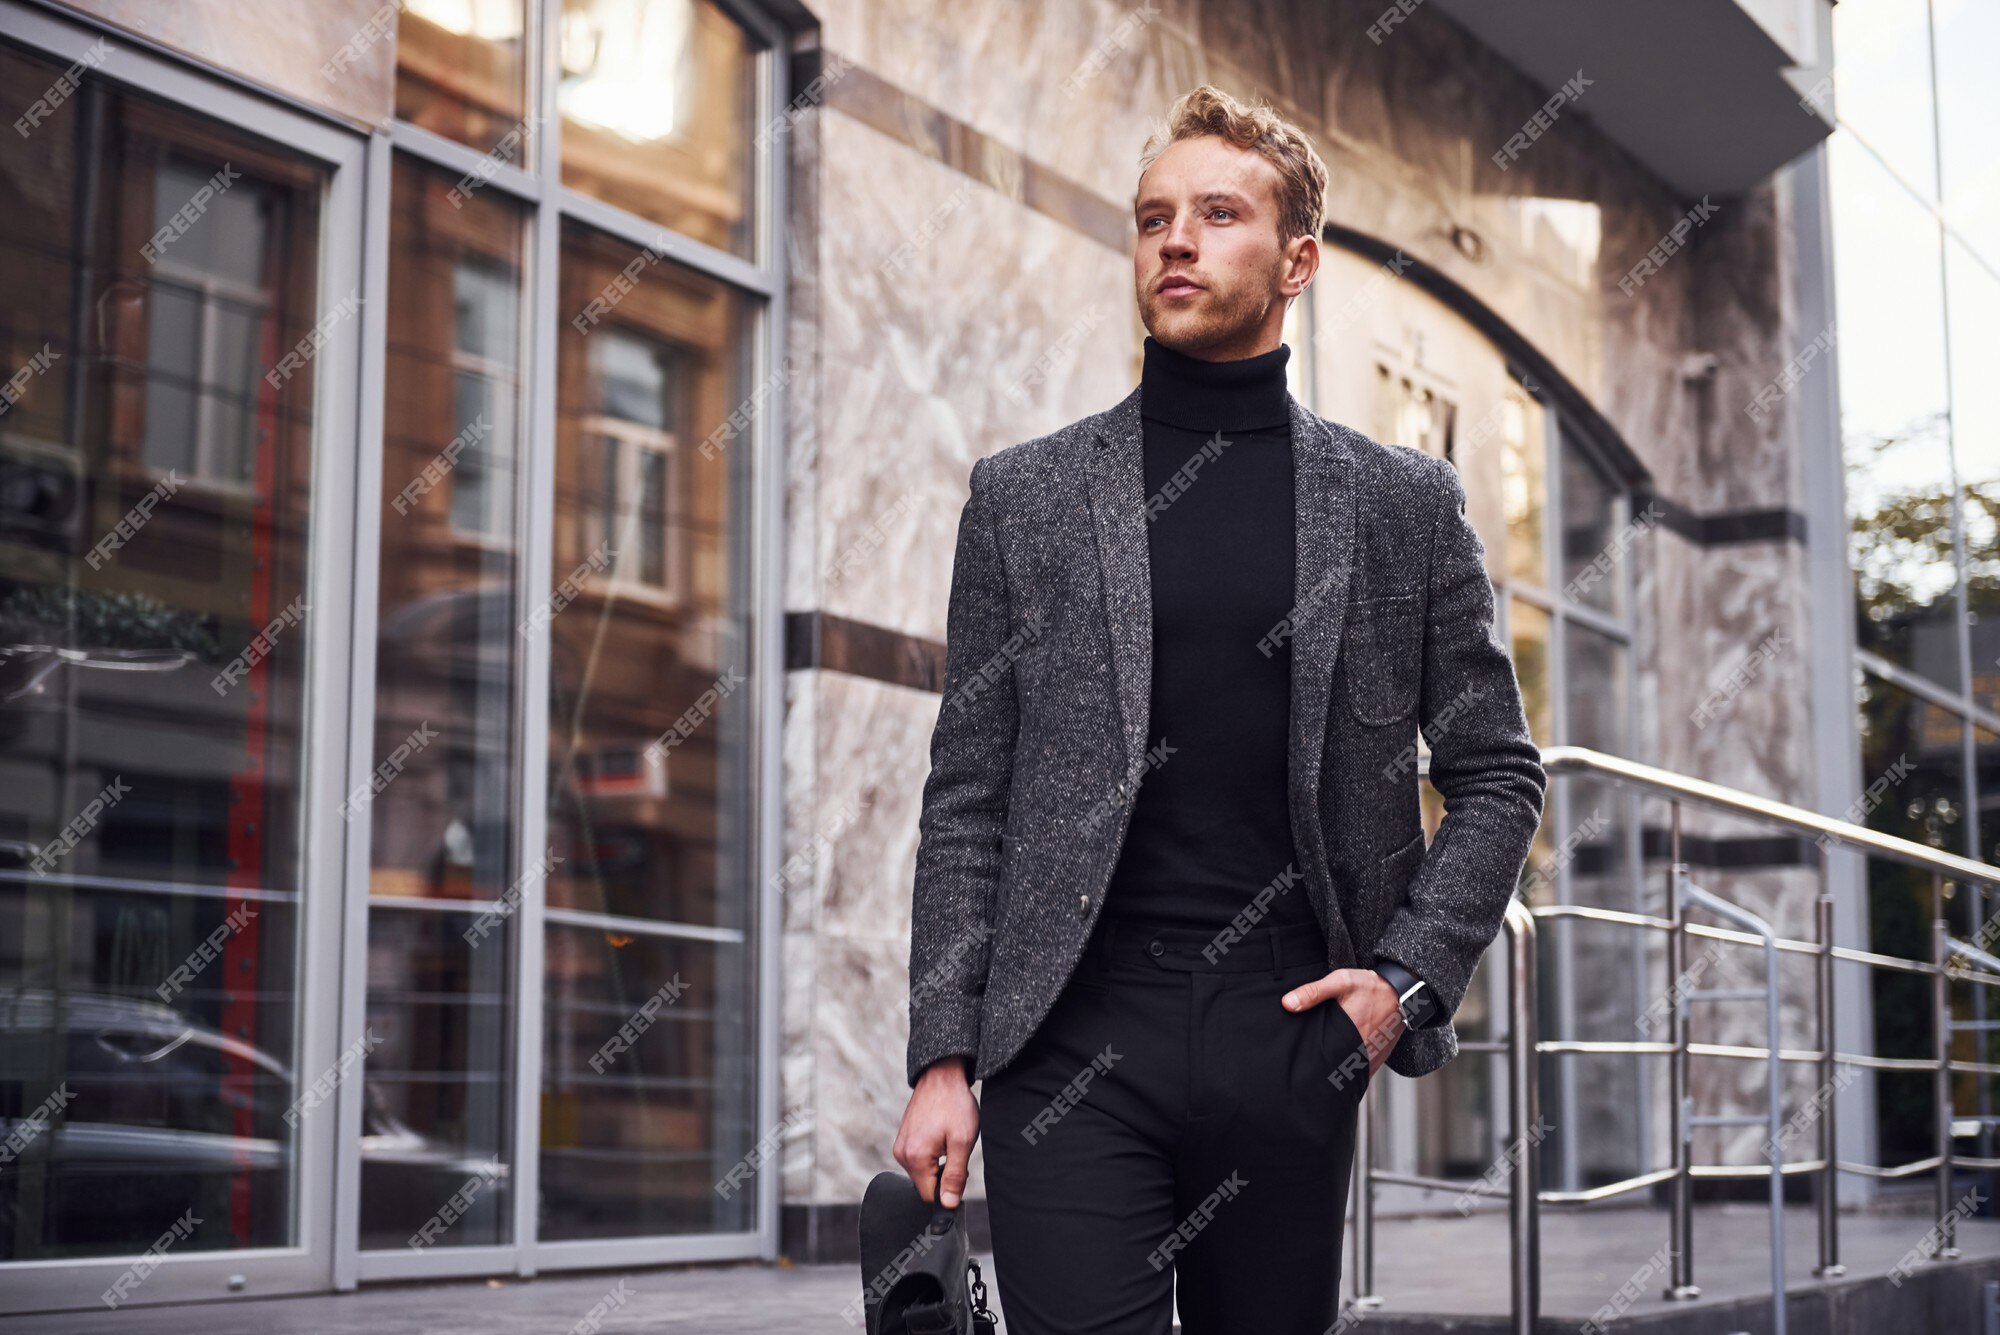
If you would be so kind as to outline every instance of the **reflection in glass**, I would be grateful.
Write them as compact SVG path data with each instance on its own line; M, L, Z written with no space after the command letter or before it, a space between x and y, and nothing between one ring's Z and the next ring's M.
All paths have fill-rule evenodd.
M1560 433L1561 563L1559 574L1565 596L1613 616L1622 616L1636 534L1622 528L1622 498L1612 481L1569 430Z
M525 119L524 0L398 0L395 38L397 56L395 116L517 167L527 167L533 126Z
M1962 510L1966 591L1970 610L1971 694L1982 707L2000 714L2000 377L1990 373L1996 355L2000 355L2000 278L1954 238L1945 245L1953 366L1951 423Z
M1545 458L1547 450L1546 411L1542 404L1510 381L1500 408L1501 507L1506 527L1505 571L1508 577L1544 588L1549 578L1544 537L1544 512L1546 504Z
M28 135L0 138L0 174L14 184L0 221L0 378L35 368L0 419L0 847L0 1140L26 1129L0 1176L0 1261L139 1254L190 1210L200 1221L176 1253L294 1245L294 1126L284 1116L302 1090L296 1058L305 663L321 637L306 603L315 366L309 359L279 375L278 362L318 320L320 171L203 121L161 108L91 75ZM0 47L0 118L12 124L64 68ZM181 229L162 229L225 164L236 179Z
M1433 388L1415 382L1409 374L1397 371L1386 365L1378 365L1377 439L1383 443L1401 445L1443 458L1451 458L1458 405Z
M1570 848L1568 902L1631 910L1640 907L1628 836L1633 817L1633 803L1626 789L1584 776L1572 776L1563 780L1567 811L1556 834L1562 845ZM1565 669L1565 741L1616 755L1629 756L1626 645L1572 620L1565 623L1562 634ZM1614 989L1609 995L1620 996L1630 989Z
M2000 734L1983 726L1973 725L1976 789L1981 847L1976 855L1980 860L1993 865L2000 865ZM1979 940L1981 934L1976 930L1966 939Z
M1516 596L1505 602L1506 630L1532 740L1540 747L1555 745L1550 654L1550 613ZM1553 823L1545 818L1537 831L1523 870L1524 902L1531 905L1556 901L1554 882L1559 869L1554 866L1555 845Z
M1623 787L1573 774L1555 780L1534 863L1561 878L1541 899L1622 911L1646 911L1631 834L1638 810L1634 796ZM1648 940L1632 929L1585 921L1550 923L1550 953L1575 1008L1573 1038L1621 1039L1665 1037L1634 1029L1656 990L1657 971L1648 967ZM1573 1147L1582 1183L1600 1183L1638 1171L1646 1158L1639 1115L1647 1060L1635 1055L1602 1053L1573 1058L1574 1119L1592 1129ZM1629 755L1626 646L1570 618L1561 627L1565 741L1618 755Z
M1878 784L1876 799L1862 798L1861 822L1870 828L1957 853L1965 853L1965 783L1962 719L1871 674L1861 674L1859 699L1864 791ZM1867 862L1871 949L1907 958L1930 959L1934 905L1931 873L1884 859L1871 857ZM1896 970L1870 970L1874 993L1875 1053L1895 1057L1928 1056L1932 1051L1930 979ZM1934 1151L1932 1081L1925 1072L1877 1072L1881 1163L1902 1163Z
M752 126L755 89L754 51L746 32L710 0L564 0L560 44L562 75L558 96L562 122L562 176L564 184L727 252L749 256L754 239Z
M754 921L746 873L749 712L742 513L748 434L718 431L744 399L749 307L732 289L663 261L647 266L600 321L565 321L560 337L553 582L563 598L533 629L550 637L549 835L568 859L549 877L541 1182L546 1238L581 1238L744 1229L752 1223L747 1189L716 1189L754 1142L753 962L746 944ZM633 248L573 225L565 230L560 310L584 311L632 261ZM592 1062L628 1022L645 1033L630 1046Z
M1515 666L1531 736L1538 746L1547 747L1556 744L1553 718L1552 683L1550 673L1550 614L1542 608L1517 596L1508 602L1507 625Z
M1992 53L2000 48L2000 5L1963 3L1931 6L1936 35L1932 48L1935 57L1943 190L1953 228L1989 261L2000 254L2000 192L1994 184L1992 129L2000 120L2000 82L1992 78ZM1956 275L1951 278L1955 319L1960 299ZM1954 382L1955 395L1966 386L1962 377Z
M742 1231L754 1227L753 1176L731 1177L753 1142L755 1073L743 990L750 970L742 941L653 936L551 923L547 936L548 1006L545 1027L541 1235L554 1240Z
M1938 231L1934 220L1852 137L1836 133L1829 143L1837 279L1841 305L1839 372L1843 439L1860 646L1954 690L1962 684L1956 630L1951 499L1952 488Z
M1836 87L1832 106L1844 126L1849 126L1920 191L1934 196L1937 190L1933 128L1932 49L1928 0L1874 0L1867 4L1834 5L1832 13Z
M521 257L524 217L497 191L454 198L452 176L399 156L393 173L374 758L396 774L370 801L371 837L368 1024L382 1044L368 1057L362 1160L363 1246L401 1248L475 1172L483 1175L466 1216L424 1240L427 1248L489 1244L509 1240L510 1045L506 978L512 936L509 918L478 931L479 913L440 913L436 900L501 901L512 885L513 731L521 639L515 602Z
M379 1042L367 1056L362 1135L361 1247L372 1249L426 1248L501 1244L511 1239L511 1093L507 1075L512 1041L505 931L481 930L482 914L374 906L369 919L367 1033ZM457 1195L462 1210L442 1228L430 1222Z

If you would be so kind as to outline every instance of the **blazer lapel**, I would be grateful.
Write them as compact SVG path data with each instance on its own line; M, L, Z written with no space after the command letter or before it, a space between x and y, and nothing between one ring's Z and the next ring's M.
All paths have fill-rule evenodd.
M1146 514L1139 388L1134 388L1121 402L1100 415L1087 479L1116 681L1116 694L1126 749L1125 770L1128 777L1137 773L1146 749L1152 656L1152 627L1148 522Z
M1344 440L1288 393L1295 485L1295 593L1290 630L1291 660L1288 785L1295 849L1303 863L1308 893L1335 942L1335 956L1353 957L1344 915L1327 911L1336 902L1319 817L1319 790L1332 680L1351 582L1355 529L1352 453ZM1142 773L1147 741L1152 660L1152 604L1139 388L1134 388L1123 400L1098 416L1085 482L1093 520L1128 778Z

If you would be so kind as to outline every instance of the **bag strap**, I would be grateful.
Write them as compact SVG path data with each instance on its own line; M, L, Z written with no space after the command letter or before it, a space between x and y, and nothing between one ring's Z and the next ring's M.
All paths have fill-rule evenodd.
M972 1321L976 1335L998 1335L998 1319L986 1305L986 1288L976 1259L968 1258Z

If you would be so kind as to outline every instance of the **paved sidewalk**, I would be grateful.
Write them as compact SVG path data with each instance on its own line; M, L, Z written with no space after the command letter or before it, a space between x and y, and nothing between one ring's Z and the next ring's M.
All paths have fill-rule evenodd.
M699 1331L700 1335L857 1335L842 1313L860 1294L858 1266L743 1263L540 1278L369 1286L353 1294L127 1309L114 1312L0 1317L0 1335L523 1335L567 1335L622 1279L630 1296L597 1327L604 1334ZM1627 1319L1678 1317L1690 1328L1721 1332L1765 1328L1768 1216L1761 1205L1725 1204L1697 1207L1694 1262L1700 1300L1673 1304L1658 1296L1664 1278L1649 1259L1666 1240L1666 1214L1640 1207L1545 1211L1543 1221L1544 1324L1571 1331L1630 1282L1640 1297L1623 1311ZM1382 1331L1484 1330L1509 1310L1509 1262L1504 1216L1381 1220L1377 1241L1377 1289L1384 1300L1363 1325ZM1894 1314L1918 1300L1916 1283L1891 1289L1883 1278L1907 1262L1918 1276L1939 1268L1993 1268L2000 1255L2000 1221L1975 1217L1959 1223L1960 1262L1930 1263L1915 1258L1933 1222L1927 1215L1842 1214L1841 1254L1849 1272L1831 1288L1865 1287L1887 1324L1839 1329L1918 1329ZM1811 1276L1817 1242L1810 1208L1786 1209L1788 1286L1795 1302L1830 1285ZM1005 1319L990 1254L978 1254L992 1307Z
M342 1335L566 1335L623 1280L629 1297L601 1320L600 1335L640 1332L685 1332L703 1335L856 1335L862 1328L843 1319L842 1308L860 1297L859 1268L853 1265L793 1266L746 1264L600 1273L520 1280L479 1280L426 1284L369 1285L351 1294L126 1309L121 1311L0 1318L0 1335ZM978 1257L983 1274L992 1275L990 1256Z

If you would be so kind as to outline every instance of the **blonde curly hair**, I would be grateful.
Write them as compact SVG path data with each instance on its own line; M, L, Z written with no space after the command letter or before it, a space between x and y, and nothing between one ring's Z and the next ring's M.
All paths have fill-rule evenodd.
M1140 159L1141 174L1174 142L1202 135L1215 135L1240 148L1253 149L1277 167L1281 180L1278 227L1280 245L1303 233L1318 239L1322 225L1327 169L1306 134L1267 105L1250 106L1208 83L1184 93L1170 108L1163 130L1150 137Z

